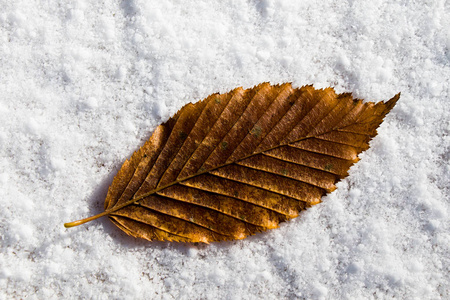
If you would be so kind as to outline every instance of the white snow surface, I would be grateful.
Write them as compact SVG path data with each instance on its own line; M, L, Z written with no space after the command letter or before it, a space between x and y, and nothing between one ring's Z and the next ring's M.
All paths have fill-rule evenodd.
M391 299L449 299L450 287L450 89L450 2L442 0L377 0L365 1L349 0L177 1L173 0L35 1L0 1L0 299ZM297 87L312 83L316 88L331 86L338 92L351 92L356 97L375 102L386 100L401 92L399 103L386 118L370 147L334 192L323 198L323 202L276 229L238 241L215 243L207 245L144 241L127 236L105 218L67 230L62 224L101 212L107 188L123 162L148 139L154 129L187 103L197 101L215 92L226 92L239 86L247 88L266 81L273 84L291 82Z

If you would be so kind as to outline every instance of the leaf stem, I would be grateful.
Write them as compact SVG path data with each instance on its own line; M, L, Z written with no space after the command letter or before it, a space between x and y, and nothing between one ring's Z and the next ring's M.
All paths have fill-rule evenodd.
M67 223L64 224L64 227L67 228L74 227L83 224L101 217L106 215L110 213L110 211L105 211L101 213L87 218L71 222Z

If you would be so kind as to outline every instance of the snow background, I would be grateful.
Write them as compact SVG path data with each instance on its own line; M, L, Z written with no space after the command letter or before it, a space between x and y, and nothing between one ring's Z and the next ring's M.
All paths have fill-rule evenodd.
M101 1L0 1L0 213L0 299L77 299L283 299L450 299L450 108L450 3L446 1L381 0L361 1L346 0L184 1L109 0ZM248 88L265 81L273 83L292 82L296 87L312 83L317 89L333 85L338 92L352 92L355 96L372 101L386 100L402 91L400 100L381 126L378 135L345 180L318 205L277 229L239 241L197 245L139 241L125 235L105 218L71 229L65 229L62 224L101 212L106 191L121 163L147 140L154 129L188 102L202 99L214 92L226 92L238 86Z

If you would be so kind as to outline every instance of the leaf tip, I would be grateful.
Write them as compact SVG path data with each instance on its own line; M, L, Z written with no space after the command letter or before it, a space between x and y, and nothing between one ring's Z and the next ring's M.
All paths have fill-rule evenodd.
M386 102L385 103L386 106L389 112L394 106L395 106L400 97L401 93L400 91L398 94L397 94L389 100Z

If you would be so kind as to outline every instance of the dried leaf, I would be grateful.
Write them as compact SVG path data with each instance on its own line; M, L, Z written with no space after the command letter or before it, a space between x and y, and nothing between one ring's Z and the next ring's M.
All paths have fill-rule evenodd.
M399 98L399 94L385 103L365 103L361 100L354 100L350 94L336 95L333 89L315 90L311 85L294 89L290 83L272 86L267 82L250 89L238 88L226 94L214 94L195 104L187 104L172 118L157 128L149 140L125 162L110 186L105 202L105 212L97 216L66 224L66 228L77 225L107 214L112 222L129 235L150 240L161 240L185 242L205 242L239 239L259 232L278 227L279 223L297 217L302 210L320 202L322 196L334 190L336 182L348 175L349 167L357 162L359 153L369 148L368 141L376 135L376 129Z

